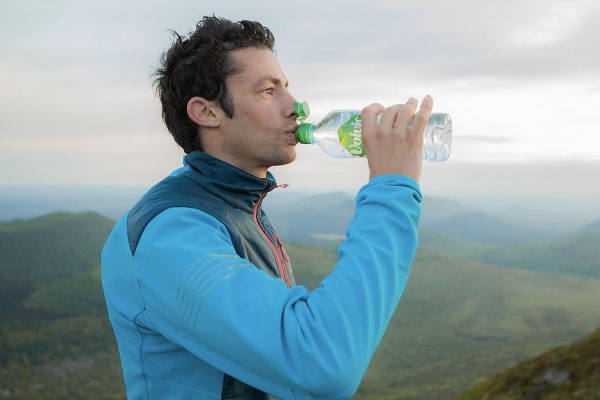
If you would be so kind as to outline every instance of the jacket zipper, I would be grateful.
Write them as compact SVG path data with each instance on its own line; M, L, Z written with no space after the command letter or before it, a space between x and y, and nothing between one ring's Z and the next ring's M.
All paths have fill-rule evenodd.
M290 260L286 252L278 234L276 232L272 233L274 234L280 254L283 260L286 274L287 276L287 280L290 284L291 285L292 284L291 271Z
M260 197L255 207L254 212L254 220L261 232L264 238L269 245L275 257L281 279L285 282L288 288L291 288L291 282L283 266L283 263L280 256L271 240L263 229L258 220L258 213L261 203L268 192L263 192Z
M283 244L280 239L280 238L276 232L274 232L275 239L277 243L279 250L284 262L287 263L289 260L283 246Z

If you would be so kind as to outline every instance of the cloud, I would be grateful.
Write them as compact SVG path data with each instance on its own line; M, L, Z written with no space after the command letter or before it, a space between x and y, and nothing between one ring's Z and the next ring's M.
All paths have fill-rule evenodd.
M589 22L588 14L594 7L594 2L589 0L577 0L568 2L559 2L546 4L542 7L534 3L528 3L538 15L537 19L528 21L525 24L521 23L512 30L510 34L506 37L506 45L514 47L524 47L528 48L537 47L544 47L558 43L575 35L581 27L582 23Z
M290 81L292 92L300 99L310 101L315 120L334 108L358 108L375 101L388 105L404 101L410 96L434 95L436 111L449 112L455 120L455 146L450 160L502 161L580 157L597 160L598 136L588 122L598 108L600 81L600 52L592 51L600 34L600 3L590 0L544 0L495 2L426 0L412 3L389 0L357 1L305 1L300 5L271 0L217 2L209 6L204 2L185 0L174 4L168 1L58 1L52 3L36 0L24 2L0 2L0 87L0 157L5 168L14 170L2 182L44 181L50 174L53 182L85 181L86 175L76 176L83 165L95 171L94 178L100 182L111 182L116 171L138 171L119 181L147 182L163 174L159 160L178 166L181 157L161 121L159 105L151 85L150 73L171 40L168 28L186 34L203 15L214 14L235 20L252 19L265 23L275 32L277 52ZM316 163L336 177L349 165L318 159ZM290 177L304 167L311 180L317 168L313 158L290 169ZM110 171L101 172L106 160L111 156ZM328 180L317 183L327 187ZM30 151L33 157L23 160Z
M518 141L514 138L510 137L503 137L483 135L460 135L453 137L453 143L460 142L465 142L471 144L485 143L486 144L511 143Z
M242 18L261 20L276 33L278 50L282 57L302 66L319 65L324 63L347 64L369 68L374 64L392 66L406 73L446 79L468 76L525 76L530 79L542 75L588 70L599 67L598 57L588 50L600 33L598 22L600 7L594 0L548 0L489 2L470 0L445 1L430 0L412 4L386 0L373 0L369 5L356 1L303 2L303 8L319 11L302 14L289 5L272 1L243 2L237 1L214 4L210 8L193 1L178 2L176 6L166 1L121 3L112 1L59 1L51 4L43 1L4 2L0 9L3 15L0 44L10 55L55 65L95 65L105 68L119 66L123 70L134 67L150 69L171 39L166 30L172 28L182 33L189 31L202 15L215 13L236 20Z
M600 13L600 7L592 1L569 2L562 0L521 2L514 0L503 2L484 2L468 0L459 0L454 2L426 1L411 5L397 2L376 2L356 14L351 6L341 10L338 2L327 2L322 13L315 16L307 27L303 21L292 22L286 37L302 32L304 41L294 43L289 50L279 50L295 62L304 65L327 63L348 64L368 70L374 65L395 69L399 75L408 75L414 78L445 81L469 77L487 77L521 79L557 78L597 70L600 65L600 57L589 50L593 44L593 38L600 36L600 27L597 23ZM560 17L564 11L568 17Z

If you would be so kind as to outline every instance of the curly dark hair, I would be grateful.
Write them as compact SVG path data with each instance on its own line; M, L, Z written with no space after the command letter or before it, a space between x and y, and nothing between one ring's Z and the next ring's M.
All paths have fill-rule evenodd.
M161 55L160 65L154 73L154 84L162 105L162 117L168 129L177 143L182 147L186 154L195 150L202 150L198 127L187 115L187 103L192 97L199 96L209 100L217 100L227 116L232 119L234 112L234 107L225 82L226 77L240 71L240 66L235 63L230 54L234 50L251 47L274 49L274 37L270 30L258 22L245 20L234 22L213 16L205 16L196 26L195 30L185 38L173 31L173 41L171 47Z

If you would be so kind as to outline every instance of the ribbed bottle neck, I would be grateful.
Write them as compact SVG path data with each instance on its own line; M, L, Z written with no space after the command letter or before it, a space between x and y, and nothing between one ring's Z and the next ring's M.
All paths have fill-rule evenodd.
M297 139L299 143L306 144L311 144L315 143L314 134L315 129L316 131L316 126L312 124L308 123L301 123L298 127L295 133Z

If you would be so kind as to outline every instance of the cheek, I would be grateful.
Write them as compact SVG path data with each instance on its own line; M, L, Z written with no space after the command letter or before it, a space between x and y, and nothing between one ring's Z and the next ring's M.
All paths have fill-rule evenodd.
M274 121L274 119L273 115L266 113L263 114L259 116L256 116L255 125L258 131L259 130L265 132L269 130L269 129L273 130L272 126L274 125L273 119Z
M272 125L273 116L268 113L266 113L262 110L256 110L256 112L251 114L245 113L240 116L240 122L241 128L246 130L249 132L263 132L271 123Z

